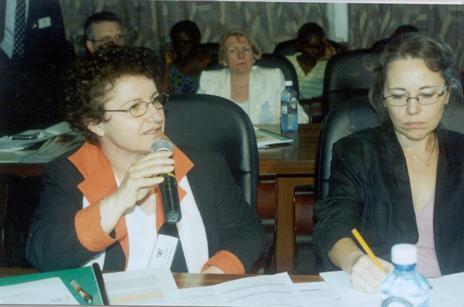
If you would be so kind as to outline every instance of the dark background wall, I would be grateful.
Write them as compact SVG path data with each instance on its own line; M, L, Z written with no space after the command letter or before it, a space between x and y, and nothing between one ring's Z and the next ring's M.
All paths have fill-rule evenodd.
M299 27L306 22L311 21L319 23L329 32L333 32L333 22L327 16L330 10L339 4L315 3L255 2L188 1L120 0L60 0L68 38L73 44L77 51L82 51L83 23L86 17L97 11L110 10L121 15L132 43L152 48L156 50L168 43L169 28L180 19L191 19L198 24L203 34L203 42L216 42L225 30L231 28L242 28L251 33L264 52L271 52L277 42L293 38ZM416 25L421 31L430 32L444 39L456 50L461 67L463 63L463 33L461 29L464 18L464 5L384 4L347 4L348 26L347 46L351 49L369 47L378 39L388 37L398 25L410 23Z

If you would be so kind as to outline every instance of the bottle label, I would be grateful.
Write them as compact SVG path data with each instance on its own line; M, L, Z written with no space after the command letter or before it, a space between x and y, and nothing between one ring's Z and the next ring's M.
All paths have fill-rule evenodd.
M282 105L281 108L281 112L283 115L287 115L288 113L288 106L286 105Z

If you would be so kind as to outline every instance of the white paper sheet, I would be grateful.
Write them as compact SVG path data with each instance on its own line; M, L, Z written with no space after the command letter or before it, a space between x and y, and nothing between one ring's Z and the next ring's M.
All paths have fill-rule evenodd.
M207 306L299 306L304 306L304 298L297 290L286 272L273 275L263 275L243 278L211 286L198 288L189 288L180 290L183 300L181 303L190 306L200 305Z
M120 272L103 274L108 297L111 305L156 305L177 304L180 298L176 283L169 269L145 269L147 270Z
M325 282L308 282L304 283L297 283L293 285L302 296L304 301L307 306L316 307L344 307L347 305L345 303L332 287L331 287Z
M73 296L63 283L60 278L54 277L56 278L51 278L28 282L19 284L0 287L0 303L5 304L45 304L49 305L51 304L68 305L79 305L79 303Z
M432 288L430 292L430 306L449 307L464 306L464 273L457 273L443 276L439 278L430 278L429 283L431 284Z
M362 307L363 306L380 306L380 297L379 293L371 294L367 294L359 290L353 289L349 280L349 276L343 271L336 271L332 272L326 272L320 273L320 275L328 285L332 287L337 293L345 302L345 305L352 306Z
M430 291L429 306L434 307L464 307L464 273L458 273L443 276L439 278L434 278L428 279L432 287ZM370 294L366 294L360 291L352 289L348 275L342 271L337 271L335 272L330 272L320 273L320 275L340 296L348 306L380 306L380 293Z

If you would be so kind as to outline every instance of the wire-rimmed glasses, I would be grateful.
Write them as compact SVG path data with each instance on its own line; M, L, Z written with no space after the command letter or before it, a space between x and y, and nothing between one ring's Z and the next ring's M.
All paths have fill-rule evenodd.
M441 92L436 91L429 93L421 93L416 96L409 96L406 94L394 94L384 97L384 98L390 106L405 106L410 99L416 99L419 104L424 105L429 105L434 104L438 101L439 97L442 97L445 93L447 89L447 85L446 84Z
M105 112L126 112L136 118L140 117L146 114L148 110L150 104L151 104L158 110L163 110L169 98L169 94L159 94L159 95L155 97L152 101L146 102L148 101L137 101L127 109L121 109L105 110Z

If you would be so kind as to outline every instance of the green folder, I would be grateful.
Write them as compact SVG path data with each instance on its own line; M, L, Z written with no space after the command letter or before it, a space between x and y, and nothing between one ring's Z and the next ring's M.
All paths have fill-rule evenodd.
M10 277L0 278L0 286L5 286L55 277L59 277L65 285L81 305L108 305L108 302L101 272L98 264L94 264L93 266L64 270L14 276ZM70 280L75 280L85 291L93 297L93 300L91 304L87 303L75 290L70 284Z

